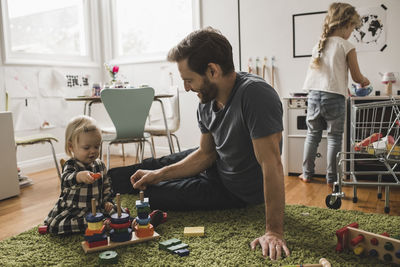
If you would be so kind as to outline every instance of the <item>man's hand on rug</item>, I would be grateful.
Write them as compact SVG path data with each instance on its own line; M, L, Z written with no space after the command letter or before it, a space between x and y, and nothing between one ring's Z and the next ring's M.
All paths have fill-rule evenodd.
M257 245L261 246L263 256L265 257L269 256L272 260L278 260L281 258L282 254L282 248L287 256L291 255L290 254L290 252L286 245L286 244L281 235L276 234L274 233L268 232L262 236L257 238L250 243L251 249L254 250L256 249Z
M159 179L156 171L148 170L143 170L139 169L131 176L130 180L133 187L135 189L145 190L147 186L148 185L157 184L159 181Z

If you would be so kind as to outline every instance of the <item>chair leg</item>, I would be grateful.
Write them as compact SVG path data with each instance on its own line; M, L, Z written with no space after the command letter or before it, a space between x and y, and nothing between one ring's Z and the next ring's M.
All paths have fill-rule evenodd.
M57 160L54 147L51 141L52 140L48 140L49 144L50 143L52 151L53 157L55 164L58 176L61 182L61 175Z
M139 143L141 144L141 154L140 163L143 162L144 156L145 143L143 142Z
M122 149L123 161L124 165L125 163L125 155L124 148L124 144L122 144Z
M107 171L109 170L110 166L110 150L111 142L110 142L107 147Z
M100 151L100 160L103 160L103 140L101 140L100 149L99 153Z
M178 149L179 152L181 152L181 150L178 138L177 137L175 134L171 134L171 136L173 136L175 138Z
M152 149L153 153L152 152L153 158L157 157L154 155L156 155L154 141L153 135L151 135L151 139L152 147L151 145Z
M136 145L136 154L135 163L140 163L138 162L139 154L139 144L138 143L134 144Z

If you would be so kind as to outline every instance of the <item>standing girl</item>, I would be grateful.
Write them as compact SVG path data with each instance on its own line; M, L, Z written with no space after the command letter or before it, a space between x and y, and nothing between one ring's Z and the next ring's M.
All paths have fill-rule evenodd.
M363 87L369 85L369 80L361 74L354 45L347 41L354 29L361 24L359 15L353 6L346 3L334 3L330 5L323 27L323 32L318 43L314 48L312 54L312 59L308 70L303 88L309 91L308 97L307 120L308 131L304 146L303 167L303 173L299 177L305 182L309 182L314 174L315 160L318 146L321 140L323 130L327 129L327 168L326 179L329 186L336 180L336 155L341 149L345 118L345 97L347 96L348 84L348 70L350 69L351 76L354 82L358 83Z
M86 116L78 116L70 121L66 129L65 138L65 153L71 157L63 166L63 172L61 180L61 194L55 206L49 213L44 222L48 227L48 231L52 233L61 234L77 233L85 231L86 227L84 218L91 210L91 199L95 197L98 211L110 214L113 209L111 190L110 179L106 174L106 169L104 163L98 158L101 141L101 134L99 129L95 124L94 119Z

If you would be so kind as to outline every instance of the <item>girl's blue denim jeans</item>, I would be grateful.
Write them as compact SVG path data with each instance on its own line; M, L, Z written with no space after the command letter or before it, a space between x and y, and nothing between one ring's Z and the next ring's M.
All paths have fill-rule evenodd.
M314 175L315 161L318 146L321 140L323 130L327 128L327 167L326 174L327 184L336 181L336 154L341 151L344 128L345 116L345 96L337 94L313 90L309 92L308 97L307 118L306 118L308 130L304 146L303 165L303 174L305 178L310 178Z

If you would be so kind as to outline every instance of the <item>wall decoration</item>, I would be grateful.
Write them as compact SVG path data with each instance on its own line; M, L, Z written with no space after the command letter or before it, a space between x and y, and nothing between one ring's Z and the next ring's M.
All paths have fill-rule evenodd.
M322 28L327 11L319 11L321 12L316 12L296 14L292 15L293 37L293 58L302 57L311 57L312 49L317 43L322 32Z
M349 41L356 45L356 51L383 51L386 47L386 12L387 8L383 5L377 7L357 8L357 10L360 15L362 23L360 27L356 28L349 39Z
M28 70L24 68L5 68L5 88L8 93L10 98L25 98L36 97L38 90L38 85L37 72Z

